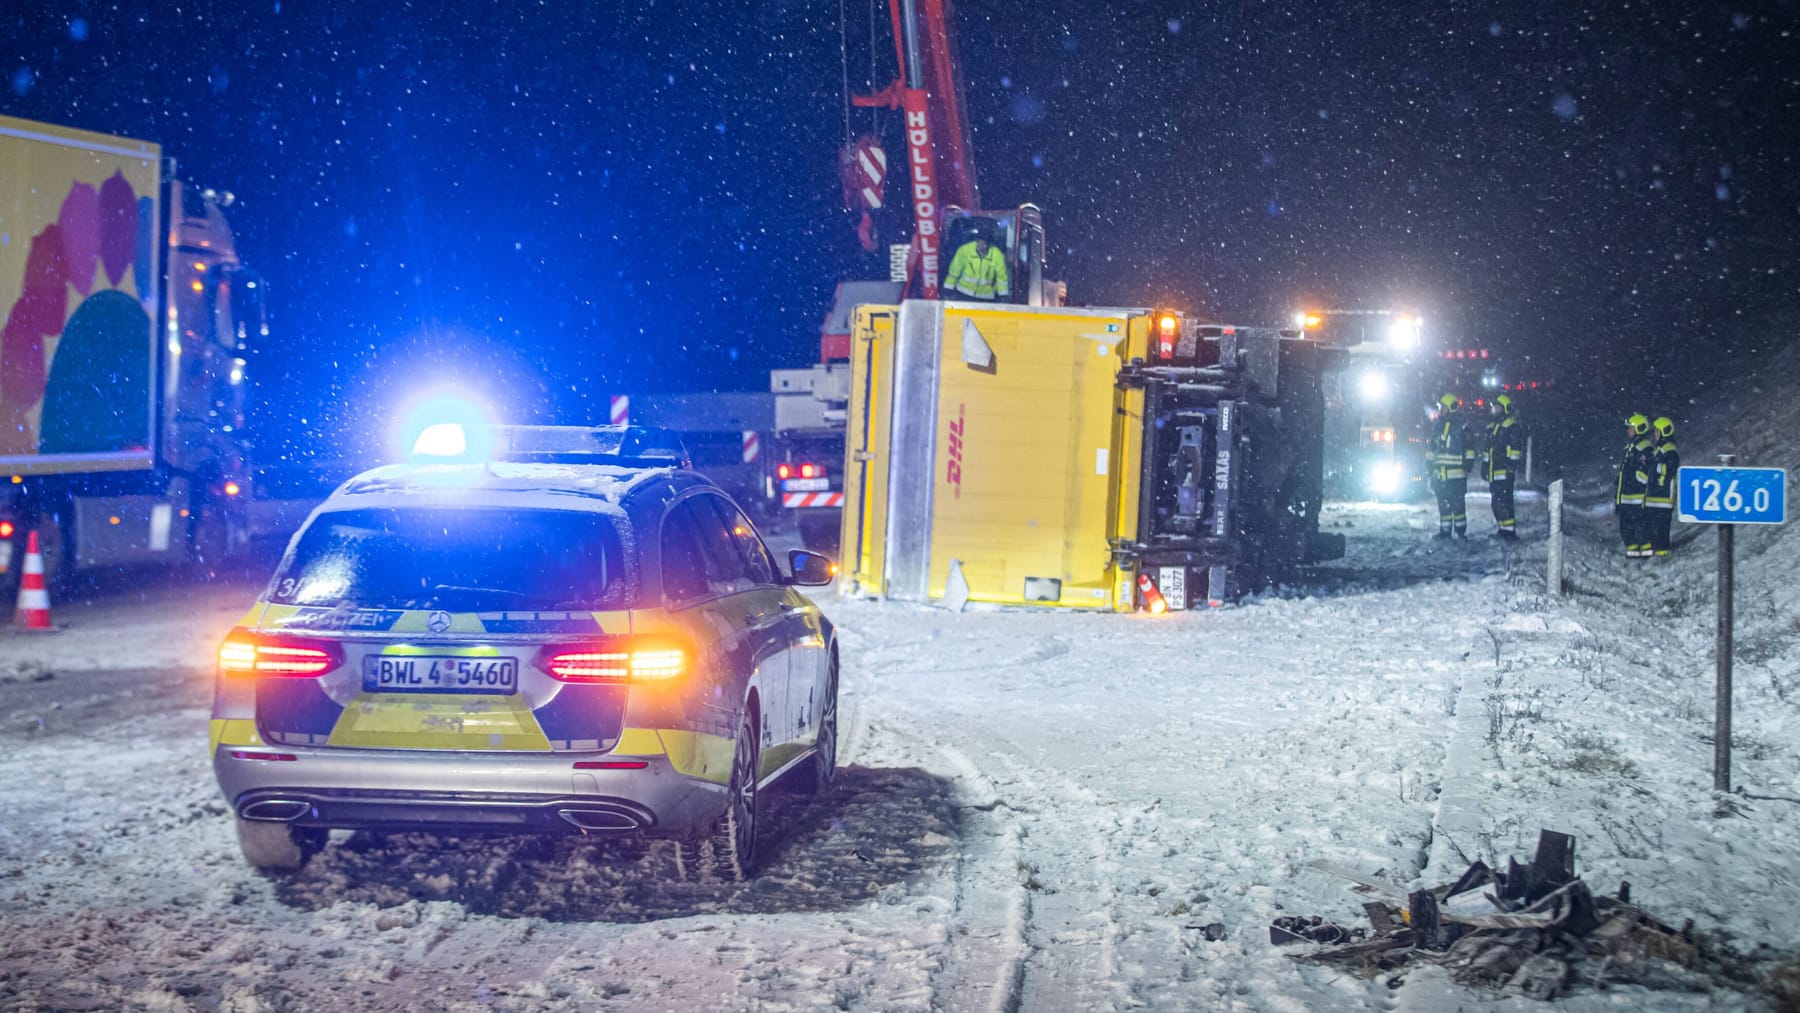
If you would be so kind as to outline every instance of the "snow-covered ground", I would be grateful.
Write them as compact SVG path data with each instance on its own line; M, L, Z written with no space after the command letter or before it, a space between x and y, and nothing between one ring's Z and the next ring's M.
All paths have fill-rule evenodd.
M1800 537L1749 531L1740 538L1736 780L1745 793L1722 801L1711 792L1713 535L1695 530L1671 560L1631 562L1618 555L1606 511L1590 503L1568 509L1570 596L1544 593L1544 499L1525 500L1526 542L1515 548L1489 539L1485 500L1471 497L1475 539L1463 546L1431 543L1435 519L1419 506L1334 505L1324 523L1349 537L1350 557L1310 579L1223 610L1160 617L931 610L825 598L843 638L844 774L824 804L777 796L767 871L745 887L676 884L667 852L581 840L346 834L293 879L267 880L244 868L205 754L210 647L257 590L249 584L150 590L57 610L60 633L0 637L0 1009L587 1009L946 1010L1523 1008L1525 1001L1468 992L1427 971L1394 985L1295 962L1268 941L1268 922L1289 913L1360 923L1362 895L1307 864L1318 859L1414 889L1451 880L1472 859L1529 858L1541 827L1576 835L1579 871L1600 891L1629 879L1634 900L1675 925L1688 918L1755 959L1793 959L1800 946L1800 591ZM1559 1001L1565 1009L1760 1008L1760 997L1705 983L1689 993L1618 989Z

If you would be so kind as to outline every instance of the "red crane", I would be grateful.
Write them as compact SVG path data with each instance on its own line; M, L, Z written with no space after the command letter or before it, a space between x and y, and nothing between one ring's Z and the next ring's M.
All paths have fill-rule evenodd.
M850 98L855 106L895 108L902 112L906 146L905 183L913 212L914 234L907 260L906 295L936 299L946 256L978 229L998 239L1015 279L1014 301L1035 305L1061 303L1060 286L1052 286L1054 298L1047 300L1043 272L1044 243L1040 209L1030 203L1001 213L975 210L979 203L961 88L949 27L951 16L949 0L888 0L900 77L878 93ZM855 158L853 151L846 151L846 162ZM878 191L871 206L880 206Z

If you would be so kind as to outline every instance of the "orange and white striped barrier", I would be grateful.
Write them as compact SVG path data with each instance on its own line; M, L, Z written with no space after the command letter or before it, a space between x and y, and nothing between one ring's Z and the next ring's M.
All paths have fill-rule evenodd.
M29 533L26 553L22 571L15 623L27 629L51 630L50 603L45 581L43 557L40 550L37 530Z

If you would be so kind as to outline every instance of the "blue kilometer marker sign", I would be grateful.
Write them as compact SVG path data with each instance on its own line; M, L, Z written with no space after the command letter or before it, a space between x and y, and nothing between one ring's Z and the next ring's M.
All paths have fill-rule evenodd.
M1683 522L1730 524L1784 524L1786 519L1786 471L1778 468L1696 467L1684 466L1679 469L1677 502L1678 516Z

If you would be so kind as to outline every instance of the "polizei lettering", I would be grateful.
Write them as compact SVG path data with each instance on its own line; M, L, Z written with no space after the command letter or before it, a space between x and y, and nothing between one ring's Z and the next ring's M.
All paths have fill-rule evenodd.
M918 254L922 298L937 298L940 267L940 241L936 229L936 189L932 158L932 147L927 115L923 107L925 96L923 91L908 91L905 96L907 136L910 170L910 181L915 213L915 248Z

